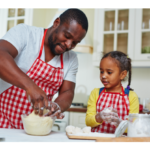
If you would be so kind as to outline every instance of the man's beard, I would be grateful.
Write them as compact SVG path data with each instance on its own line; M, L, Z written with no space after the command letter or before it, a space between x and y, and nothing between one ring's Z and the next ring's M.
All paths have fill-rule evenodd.
M55 43L55 39L54 41L51 34L48 39L49 46L52 53L52 54L57 55L61 55L57 53L56 53L55 49L58 44L59 46L59 43L55 44L52 43Z

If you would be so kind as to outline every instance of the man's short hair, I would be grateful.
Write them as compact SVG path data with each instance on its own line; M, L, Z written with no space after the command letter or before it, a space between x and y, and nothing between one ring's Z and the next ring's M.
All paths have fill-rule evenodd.
M88 21L86 16L82 11L78 9L72 8L73 9L68 9L61 14L60 17L60 22L61 20L60 24L63 24L65 21L65 23L69 23L70 21L74 20L79 24L83 27L82 28L86 30L87 33L88 27Z

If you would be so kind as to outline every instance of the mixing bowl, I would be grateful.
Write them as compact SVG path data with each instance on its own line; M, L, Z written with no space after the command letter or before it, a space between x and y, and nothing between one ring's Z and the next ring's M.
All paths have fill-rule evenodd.
M33 135L38 135L38 136L42 135L46 135L50 133L53 126L54 122L56 118L57 117L52 117L48 116L44 117L45 116L41 117L39 115L35 115L31 117L30 117L26 115L21 115L22 120L25 132L28 134Z

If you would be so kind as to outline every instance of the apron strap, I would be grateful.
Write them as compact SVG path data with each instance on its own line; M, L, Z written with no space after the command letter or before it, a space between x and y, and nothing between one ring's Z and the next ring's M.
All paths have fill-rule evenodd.
M43 47L46 34L48 29L45 29L44 34L42 41L42 42L39 55L38 58L40 58L42 54ZM61 61L61 67L63 70L63 55L62 53L60 57Z
M104 87L102 87L101 89L100 87L99 94L99 96L102 91L103 91Z
M130 90L126 88L125 87L124 93L125 91L125 95L126 93L129 97L129 94Z
M44 34L42 41L42 42L39 55L38 58L40 58L42 53L44 42L46 34L48 29L45 29Z
M103 92L105 91L105 87L101 88L100 87L99 94L98 99L97 100L96 105L97 107L98 100Z
M126 90L125 92L122 85L122 87L123 99L126 106L127 111L127 115L129 115L129 110L126 102L124 97L126 93L125 94Z
M61 67L63 70L63 54L61 54L60 58L61 56Z

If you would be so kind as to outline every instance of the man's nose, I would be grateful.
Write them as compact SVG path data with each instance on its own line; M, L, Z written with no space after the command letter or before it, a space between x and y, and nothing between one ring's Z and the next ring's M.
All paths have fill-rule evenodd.
M70 40L68 40L65 42L67 49L71 49L72 43L72 41Z

